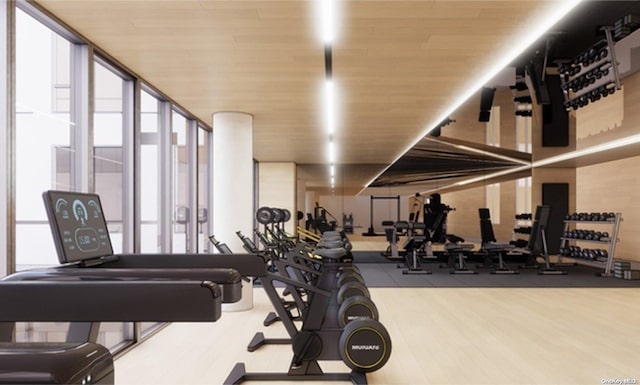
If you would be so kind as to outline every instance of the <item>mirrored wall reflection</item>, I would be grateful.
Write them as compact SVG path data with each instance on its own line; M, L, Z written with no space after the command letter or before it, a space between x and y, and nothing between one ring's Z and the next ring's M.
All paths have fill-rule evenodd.
M43 191L50 189L72 190L73 150L71 143L71 132L75 125L70 114L71 96L70 88L71 70L71 43L19 9L16 10L16 163L16 268L20 270L41 266L57 265L58 262L41 195Z

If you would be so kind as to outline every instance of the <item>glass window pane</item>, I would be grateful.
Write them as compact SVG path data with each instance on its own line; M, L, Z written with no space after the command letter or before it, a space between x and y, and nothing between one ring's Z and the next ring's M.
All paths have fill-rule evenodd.
M210 132L200 128L198 131L198 214L198 251L207 253L209 252L210 242L208 241L209 231L209 221L210 215L208 203L209 198L208 183L209 168L208 159L209 150L208 143Z
M120 346L134 340L133 326L133 322L101 322L100 325L97 343L104 346L110 350L113 351Z
M107 222L114 253L122 253L123 205L124 188L123 180L124 99L123 101L125 81L119 76L98 62L94 60L94 115L93 119L94 129L93 137L94 163L94 184L95 192L99 194ZM133 339L133 323L104 322L100 324L98 343L112 350Z
M49 189L71 190L72 151L70 139L73 126L69 112L70 94L68 90L71 77L70 43L36 20L17 8L16 15L16 235L16 259L17 271L33 267L59 264L48 226L41 193Z
M124 80L98 62L94 62L94 158L94 177L95 191L100 195L115 254L122 251L123 205L123 137L124 117L123 94Z
M16 342L65 342L66 340L69 324L68 322L17 322L15 325L15 338Z
M172 114L172 148L173 179L173 191L174 213L172 226L173 230L172 248L174 253L184 253L187 249L187 223L189 219L189 203L188 198L190 189L188 176L189 166L189 157L187 143L187 119L180 114L174 111Z
M142 198L140 203L141 215L141 231L140 238L141 252L146 253L156 253L160 251L159 228L158 218L159 204L159 179L158 181L159 169L158 138L158 99L143 90L141 96L141 135L140 158L142 172L140 174L140 195Z

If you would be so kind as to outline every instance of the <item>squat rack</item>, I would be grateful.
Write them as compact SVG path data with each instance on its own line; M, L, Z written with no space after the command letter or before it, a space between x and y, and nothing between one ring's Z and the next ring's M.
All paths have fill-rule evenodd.
M369 236L375 236L379 234L376 234L373 226L374 210L374 200L396 200L397 204L397 216L396 220L400 220L400 195L394 196L375 196L371 195L370 198L370 226L367 232L362 235Z

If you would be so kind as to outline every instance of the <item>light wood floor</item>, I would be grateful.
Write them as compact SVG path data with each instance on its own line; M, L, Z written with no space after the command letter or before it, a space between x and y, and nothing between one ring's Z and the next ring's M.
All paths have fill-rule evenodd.
M382 369L367 376L370 384L598 384L607 379L640 379L640 289L513 289L380 288L371 290L371 296L379 309L381 321L392 336L393 350L390 360ZM245 362L247 371L286 371L292 354L289 345L267 346L252 353L247 352L246 345L256 331L264 331L267 337L285 337L284 329L280 325L262 326L263 318L271 309L262 289L254 288L254 310L242 312L226 312L217 323L203 323L173 324L116 361L116 384L222 384L235 362ZM322 362L324 371L346 371L346 367L340 362Z

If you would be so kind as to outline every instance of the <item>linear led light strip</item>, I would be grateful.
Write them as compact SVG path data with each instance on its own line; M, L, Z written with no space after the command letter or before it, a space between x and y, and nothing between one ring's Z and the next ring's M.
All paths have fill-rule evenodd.
M501 58L495 62L495 66L483 76L459 98L442 114L431 124L408 147L401 151L399 155L390 164L367 183L361 192L371 184L393 164L412 148L425 136L460 107L465 102L490 80L523 52L527 48L536 41L555 24L579 4L583 0L563 0L565 1L554 2L554 9L552 13L539 20L535 29L523 36L519 44L512 46L514 47Z
M334 26L335 16L335 0L320 0L322 8L322 28L324 47L325 69L325 100L327 132L329 137L328 150L328 156L330 171L331 190L335 189L335 169L336 153L334 137L335 127L335 89L332 76L332 45L334 40L335 30Z
M464 145L453 144L448 142L443 141L431 138L434 141L440 143L444 143L452 146L459 149L491 157L520 164L529 166L532 163L530 162L515 158L475 148Z
M485 175L478 177L468 179L454 183L453 186L462 186L491 179L497 177L511 174L526 170L531 168L531 165L526 165L501 171L494 173Z
M573 159L588 155L594 154L605 151L621 148L626 146L640 143L640 134L636 134L631 136L596 145L580 150L574 151L567 153L533 162L532 167L538 167Z
M598 153L640 143L640 134L636 134L631 136L596 145L580 150L574 151L533 162L530 166L524 166L494 173L454 183L453 186L461 186L510 174L526 170L530 167L538 167L545 166Z

